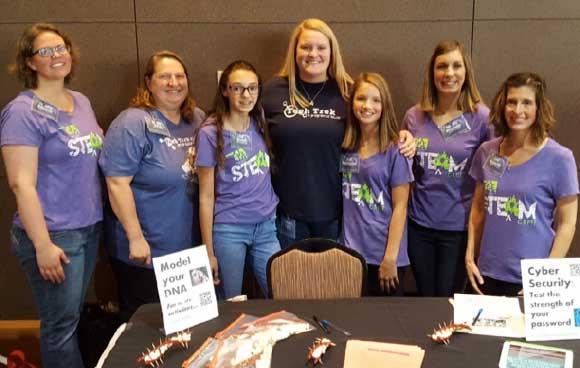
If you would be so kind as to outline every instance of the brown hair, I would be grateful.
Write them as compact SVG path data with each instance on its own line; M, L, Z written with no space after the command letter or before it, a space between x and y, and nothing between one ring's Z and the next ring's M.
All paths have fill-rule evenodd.
M458 101L458 107L461 111L476 112L476 104L482 101L481 96L476 84L473 67L470 57L465 51L463 45L459 42L455 40L440 41L436 46L430 59L426 67L421 99L419 103L421 109L429 112L434 111L438 103L438 91L434 82L434 67L436 58L441 55L457 50L461 53L466 72L465 78Z
M345 101L348 100L350 86L352 83L352 79L349 74L345 70L338 42L332 30L324 21L315 18L311 18L303 21L295 27L291 35L284 63L277 76L288 79L289 88L290 104L294 106L298 105L304 108L308 106L308 100L297 90L296 83L296 76L297 70L296 61L296 48L301 34L303 30L311 30L319 32L328 38L331 50L331 57L327 71L328 77L336 80L342 96Z
M528 72L522 73L515 73L509 76L502 84L493 99L490 114L490 122L494 125L496 136L505 136L509 134L510 130L505 118L505 108L507 100L507 95L510 88L516 88L526 86L534 90L535 94L535 102L537 107L536 120L530 129L532 139L535 144L539 144L542 140L548 136L556 121L554 115L554 108L552 103L546 95L546 84L542 77L537 74Z
M217 133L217 155L218 167L222 168L225 162L224 149L223 126L225 117L230 114L230 106L228 97L224 96L223 92L228 90L229 75L238 70L246 70L255 74L258 80L260 87L256 102L253 108L249 113L250 117L256 121L259 131L263 136L270 159L271 163L274 158L272 147L272 142L269 133L268 127L261 103L261 95L262 91L261 87L262 81L260 76L252 64L244 60L236 60L229 64L223 71L220 77L217 91L209 115L209 121L216 125Z
M132 107L140 108L150 110L156 109L157 107L153 96L147 87L148 81L150 81L156 70L155 69L159 61L165 58L170 58L179 62L185 72L188 84L188 92L187 96L180 106L181 114L185 121L189 123L193 121L196 104L191 92L191 85L188 71L185 64L179 55L170 51L165 50L154 53L147 62L143 79L137 93L131 100L130 105Z
M382 112L379 121L379 149L382 153L386 152L390 143L398 140L398 125L390 91L387 83L381 75L376 73L362 73L356 79L353 86L350 100L348 106L348 114L342 148L349 151L359 151L362 139L362 132L358 120L354 114L353 105L357 91L364 82L372 85L378 89L381 99Z
M71 70L64 80L66 85L73 79L75 67L78 60L78 51L72 45L70 38L61 30L52 24L44 23L37 23L27 28L26 28L17 42L16 49L16 60L14 64L9 65L9 71L17 76L24 84L25 88L32 89L36 89L38 86L37 72L30 68L27 62L34 56L33 53L34 42L39 35L46 32L51 32L61 37L65 43L71 57Z

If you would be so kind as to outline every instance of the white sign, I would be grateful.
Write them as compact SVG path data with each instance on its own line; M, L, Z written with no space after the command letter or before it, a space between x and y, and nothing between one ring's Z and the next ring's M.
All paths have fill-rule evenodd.
M210 265L205 244L197 247L185 250L162 257L152 258L163 315L164 328L166 335L189 328L196 325L217 317L218 313L217 302Z
M525 311L526 339L530 341L580 339L580 258L565 258L561 259L530 259L521 261Z

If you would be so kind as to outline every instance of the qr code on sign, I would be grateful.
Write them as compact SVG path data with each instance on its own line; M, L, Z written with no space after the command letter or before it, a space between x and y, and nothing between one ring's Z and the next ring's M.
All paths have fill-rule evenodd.
M212 297L211 292L205 292L200 294L200 304L201 306L205 306L211 304L212 302Z
M580 276L580 264L570 264L570 275L573 276Z

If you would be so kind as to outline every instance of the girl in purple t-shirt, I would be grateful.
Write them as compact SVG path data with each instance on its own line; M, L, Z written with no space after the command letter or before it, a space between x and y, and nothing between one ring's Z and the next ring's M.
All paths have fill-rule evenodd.
M393 294L402 295L403 267L409 265L406 246L405 226L410 183L413 179L410 160L404 157L397 148L398 134L398 126L387 82L377 73L364 73L357 78L354 84L342 147L346 152L342 155L341 162L343 203L342 241L347 247L355 249L362 254L368 265L368 290L371 295L378 296Z
M535 73L518 73L510 76L502 85L494 98L490 118L499 137L482 145L475 155L470 174L477 182L470 216L468 244L465 260L469 281L476 292L486 294L515 296L522 288L520 260L530 258L565 258L574 235L577 212L578 177L576 164L572 152L548 137L555 122L552 104L545 94L546 87L543 79Z
M228 298L239 295L241 291L246 253L250 257L255 275L264 295L268 295L266 268L269 258L281 248L276 236L275 215L278 198L272 188L270 172L271 144L260 102L260 78L252 65L245 61L236 61L227 66L220 78L219 86L210 115L198 133L196 164L200 187L200 222L203 242L207 247L213 269L219 269L219 281L218 292L221 298Z
M488 117L489 111L482 103L475 81L471 62L462 45L456 41L443 41L436 46L426 70L421 102L406 112L403 125L417 138L417 151L414 162L415 183L412 190L409 206L409 255L419 294L423 296L448 296L463 289L465 282L465 270L463 263L467 239L466 227L475 183L468 174L473 155L481 143L489 139Z

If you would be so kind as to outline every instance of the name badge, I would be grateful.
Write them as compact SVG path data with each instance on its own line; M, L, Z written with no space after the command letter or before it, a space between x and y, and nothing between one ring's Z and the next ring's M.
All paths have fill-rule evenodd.
M499 177L503 175L507 169L508 165L508 162L506 158L501 156L494 152L487 158L484 164L484 170L485 170Z
M457 118L451 121L444 125L439 128L444 138L447 139L459 134L463 134L469 132L471 128L468 122L463 115L462 115Z
M58 109L54 106L43 101L39 99L35 96L32 101L31 110L32 111L50 119L57 121L58 117Z
M358 154L342 154L341 157L340 168L340 172L343 173L359 173L360 169L360 160Z
M155 119L150 116L145 116L144 121L145 119L146 126L148 131L152 133L168 137L172 137L166 125L162 121Z
M232 137L232 141L231 143L233 148L242 148L246 149L251 150L252 146L252 137L251 133L247 133L233 132Z

